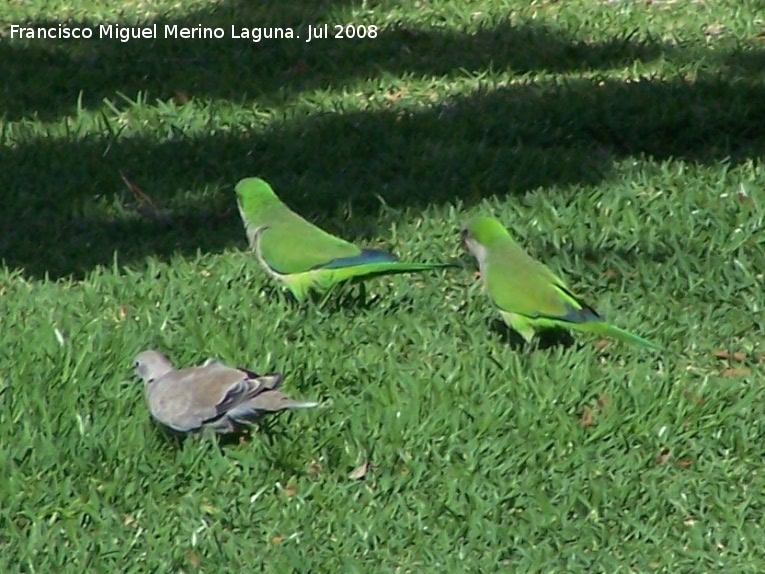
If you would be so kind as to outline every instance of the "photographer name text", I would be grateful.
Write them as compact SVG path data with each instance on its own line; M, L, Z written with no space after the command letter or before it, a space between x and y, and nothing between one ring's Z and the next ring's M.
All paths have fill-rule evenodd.
M253 42L260 42L265 40L300 39L301 35L306 43L319 40L332 39L375 39L379 33L379 27L375 25L353 24L332 24L308 25L307 30L299 35L294 28L286 27L244 27L233 25L229 28L196 26L186 27L175 24L140 26L125 26L117 24L107 24L91 27L70 27L63 25L52 27L29 27L13 24L10 28L10 39L110 39L125 42L146 39L222 39L247 40Z

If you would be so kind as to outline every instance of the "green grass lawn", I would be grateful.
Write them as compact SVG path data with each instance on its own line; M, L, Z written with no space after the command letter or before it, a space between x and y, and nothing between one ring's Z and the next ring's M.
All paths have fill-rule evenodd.
M765 568L765 312L765 2L752 0L701 2L459 0L378 1L112 0L9 1L0 6L0 139L0 322L0 570L4 572L763 572ZM266 178L291 207L331 231L367 245L391 248L407 260L438 261L460 256L459 227L478 213L497 215L532 254L566 277L575 290L615 323L666 347L660 354L579 333L574 343L525 354L511 345L470 268L373 280L370 306L348 305L353 287L320 304L293 305L248 254L232 186L251 174ZM255 428L248 441L169 440L151 424L131 362L138 350L160 348L178 365L196 364L211 356L259 371L282 370L288 395L321 401L320 408L278 416ZM261 27L357 23L379 26L375 40L279 40L22 40L9 37L10 24L59 25L98 27L100 23ZM368 460L363 479L348 475Z

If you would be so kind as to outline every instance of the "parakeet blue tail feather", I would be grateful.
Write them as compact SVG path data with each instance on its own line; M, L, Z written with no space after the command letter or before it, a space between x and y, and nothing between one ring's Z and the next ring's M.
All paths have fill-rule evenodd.
M601 316L597 314L594 310L588 307L576 308L569 306L567 313L559 318L559 320L572 323L580 323L599 322L603 320Z
M397 256L384 250L370 249L362 249L359 254L351 257L336 258L324 264L317 265L312 269L338 269L362 265L377 263L387 263L397 261Z
M567 303L565 306L566 312L560 315L553 315L540 313L533 315L526 315L531 319L545 319L567 323L578 324L584 324L596 322L603 322L603 318L593 309L577 301L582 306L578 307Z

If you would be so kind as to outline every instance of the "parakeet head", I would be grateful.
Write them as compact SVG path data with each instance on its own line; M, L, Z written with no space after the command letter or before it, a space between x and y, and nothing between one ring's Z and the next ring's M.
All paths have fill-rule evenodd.
M172 365L165 356L158 352L153 350L148 350L140 353L135 357L134 365L136 373L146 384L150 384L159 378L173 370Z
M280 201L269 184L265 181L259 178L247 178L242 180L236 185L235 190L240 214L243 220L248 226L252 225L256 225L261 216L268 207L280 204Z
M476 257L480 262L485 259L487 246L496 241L506 238L509 234L502 224L496 218L482 216L471 219L461 230L461 239L462 245Z

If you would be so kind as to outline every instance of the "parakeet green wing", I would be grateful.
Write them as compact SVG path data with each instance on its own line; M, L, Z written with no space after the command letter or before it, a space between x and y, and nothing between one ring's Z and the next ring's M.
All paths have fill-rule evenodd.
M360 248L353 244L330 234L291 213L286 213L281 217L291 216L288 220L267 228L260 234L259 247L262 258L278 274L297 274L319 269L336 269L372 263L396 261L397 257L393 254L378 250Z
M501 310L531 318L544 318L573 323L582 323L590 321L603 321L597 312L577 298L554 273L521 251L513 243L506 246L495 247L487 262L485 271L487 289L491 298Z

